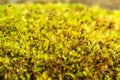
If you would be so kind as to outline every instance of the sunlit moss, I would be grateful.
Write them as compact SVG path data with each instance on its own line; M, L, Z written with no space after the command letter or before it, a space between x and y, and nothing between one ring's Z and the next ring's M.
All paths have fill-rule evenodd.
M81 80L85 79L90 80L100 80L104 79L108 80L112 80L114 79L119 80L120 69L119 65L120 59L120 36L119 38L120 30L120 17L119 15L120 11L109 11L102 9L98 6L88 7L86 5L80 4L57 3L35 4L28 3L24 4L16 4L0 6L0 79L13 80L21 79L24 80L47 80L45 79L54 80Z

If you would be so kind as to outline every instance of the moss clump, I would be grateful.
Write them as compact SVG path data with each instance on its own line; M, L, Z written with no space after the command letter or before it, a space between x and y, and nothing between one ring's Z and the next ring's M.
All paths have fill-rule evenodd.
M4 5L0 6L0 79L13 80L20 80L18 79L27 80L83 80L112 80L114 79L119 80L120 78L120 40L120 22L119 24L120 18L120 11L113 11L109 12L98 7L99 6L95 6L88 8L87 6L80 4L70 4L56 3L54 4L49 3L45 4L20 4Z

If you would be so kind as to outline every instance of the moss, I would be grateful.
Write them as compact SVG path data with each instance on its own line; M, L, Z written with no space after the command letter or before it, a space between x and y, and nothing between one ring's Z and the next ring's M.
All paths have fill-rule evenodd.
M15 80L19 79L26 80L64 80L99 80L103 79L110 80L115 79L119 80L120 68L119 61L120 63L120 36L119 38L120 30L120 25L119 21L120 21L119 11L113 11L109 12L106 10L104 10L97 6L89 7L85 5L81 4L67 4L59 3L51 4L53 3L41 4L32 4L28 3L26 4L16 4L0 6L0 63L0 77L6 79Z

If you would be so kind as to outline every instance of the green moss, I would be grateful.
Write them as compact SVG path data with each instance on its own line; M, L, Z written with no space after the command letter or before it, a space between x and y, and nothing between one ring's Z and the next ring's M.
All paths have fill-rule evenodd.
M83 80L101 80L103 79L108 80L112 80L114 79L119 80L120 68L120 35L119 37L120 31L120 17L119 15L120 11L113 11L109 12L106 10L104 10L97 6L95 6L88 8L87 6L80 4L69 4L57 3L53 4L49 3L45 4L33 4L27 3L29 4L16 4L0 6L0 78L8 79L13 80L20 80L18 79L27 80Z

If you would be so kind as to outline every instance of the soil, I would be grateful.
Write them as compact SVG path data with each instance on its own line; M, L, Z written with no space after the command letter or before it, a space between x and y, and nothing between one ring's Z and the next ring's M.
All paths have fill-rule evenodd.
M111 10L116 9L120 9L120 0L0 0L0 4L9 3L23 2L27 1L36 2L48 2L53 1L51 2L58 1L66 2L77 3L83 3L91 6L92 5L99 5L104 8L111 9L109 10L113 9Z
M78 3L79 2L84 3L91 6L92 5L99 5L104 8L111 9L120 9L120 0L71 0L71 2Z

